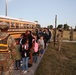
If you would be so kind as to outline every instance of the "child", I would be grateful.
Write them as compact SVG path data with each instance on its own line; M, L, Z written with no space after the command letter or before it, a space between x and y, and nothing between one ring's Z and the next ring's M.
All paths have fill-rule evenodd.
M34 34L33 46L34 44L33 49L34 49L33 58L34 63L38 62L37 61L38 55L38 44L36 40L37 40L37 36L35 35Z
M22 66L21 64L22 69L22 73L25 74L27 73L28 67L29 56L29 52L28 48L29 48L28 42L29 42L27 38L22 44Z
M38 40L39 46L39 55L41 56L43 54L44 50L44 41L43 36L40 36L40 39Z
M17 39L15 40L16 44L16 49L17 53L15 63L15 70L19 70L20 68L20 62L21 58L20 51L20 46L19 39Z

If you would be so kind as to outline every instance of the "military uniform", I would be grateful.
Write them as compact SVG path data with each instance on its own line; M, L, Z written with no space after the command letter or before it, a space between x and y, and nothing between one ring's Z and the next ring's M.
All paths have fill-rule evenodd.
M73 41L73 30L71 26L70 33L70 41Z
M13 75L14 64L13 66L14 62L13 62L15 58L14 58L16 54L15 45L15 41L12 36L11 36L6 32L2 31L5 29L5 31L8 27L8 25L4 25L2 26L0 25L1 32L0 33L0 75Z
M63 32L61 28L58 30L57 39L58 51L62 50L61 49L62 40L63 36Z

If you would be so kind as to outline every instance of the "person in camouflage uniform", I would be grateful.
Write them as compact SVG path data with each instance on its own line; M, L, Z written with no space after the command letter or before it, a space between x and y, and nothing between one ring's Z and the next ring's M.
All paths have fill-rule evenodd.
M73 30L71 26L70 33L70 41L73 41Z
M57 39L58 51L62 50L61 49L62 40L63 36L63 32L62 28L59 28L58 31L57 35Z
M0 31L1 29L0 36L0 75L15 75L13 73L14 69L13 71L14 67L14 62L16 54L15 45L15 41L13 37L7 33L9 26L6 24L0 24Z

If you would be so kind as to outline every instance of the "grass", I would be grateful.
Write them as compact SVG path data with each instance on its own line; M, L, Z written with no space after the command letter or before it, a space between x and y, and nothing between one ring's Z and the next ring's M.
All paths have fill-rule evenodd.
M63 40L70 40L70 33L69 35L70 31L63 31ZM76 41L76 31L74 31L73 34L73 40ZM53 30L50 31L53 33ZM57 32L58 34L58 31ZM53 34L52 33L52 35L53 35Z
M48 47L45 53L43 58L40 63L35 73L35 75L76 75L76 43L62 43L62 47L61 51L57 51L56 47L55 49L54 47L52 42L51 42Z
M70 38L70 33L69 35L70 31L64 31L63 34L63 39L65 40L69 40ZM76 40L76 32L74 30L73 35L73 40Z

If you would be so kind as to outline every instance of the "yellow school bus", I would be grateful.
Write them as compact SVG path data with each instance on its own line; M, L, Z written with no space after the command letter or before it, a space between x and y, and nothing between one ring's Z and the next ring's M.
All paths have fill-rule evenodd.
M40 28L40 25L38 23L24 20L20 18L14 18L6 16L4 16L0 15L0 22L4 22L8 24L9 26L9 31L22 31L23 30L24 31L26 29L31 29Z

